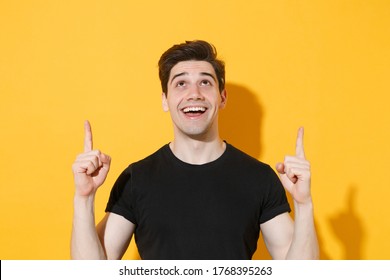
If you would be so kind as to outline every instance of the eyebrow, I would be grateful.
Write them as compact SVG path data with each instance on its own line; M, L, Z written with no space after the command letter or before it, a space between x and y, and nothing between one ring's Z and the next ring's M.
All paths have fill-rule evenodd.
M172 82L173 82L175 78L185 75L187 75L190 73L186 72L183 72L179 73L173 76L170 83L172 84ZM203 76L207 76L211 77L216 83L216 78L214 77L215 76L207 72L201 72L200 75Z

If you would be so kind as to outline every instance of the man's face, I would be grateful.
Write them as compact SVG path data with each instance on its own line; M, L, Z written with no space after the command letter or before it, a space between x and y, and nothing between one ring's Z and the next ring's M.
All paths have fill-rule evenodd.
M167 86L168 94L163 93L162 96L163 109L170 112L174 127L175 136L189 136L195 138L206 138L213 137L218 135L218 111L225 106L226 100L226 91L219 93L218 81L214 69L211 64L205 61L191 61L178 62L171 70Z

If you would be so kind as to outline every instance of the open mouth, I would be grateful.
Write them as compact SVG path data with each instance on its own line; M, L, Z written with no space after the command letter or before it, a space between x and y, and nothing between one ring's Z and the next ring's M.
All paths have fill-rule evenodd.
M198 106L194 106L192 107L186 107L182 109L182 111L186 116L193 117L199 116L206 112L207 108L205 107Z

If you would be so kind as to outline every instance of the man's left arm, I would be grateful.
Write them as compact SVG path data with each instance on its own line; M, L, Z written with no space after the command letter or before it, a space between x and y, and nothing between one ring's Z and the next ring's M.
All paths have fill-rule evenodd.
M271 255L275 259L319 259L319 248L314 223L313 204L310 187L311 187L311 178L310 163L306 160L303 145L303 128L299 128L296 144L296 156L286 156L283 163L278 163L276 167L281 181L284 187L291 195L294 200L294 208L295 216L293 222L288 213L281 214L261 225L261 230L263 234L266 245Z

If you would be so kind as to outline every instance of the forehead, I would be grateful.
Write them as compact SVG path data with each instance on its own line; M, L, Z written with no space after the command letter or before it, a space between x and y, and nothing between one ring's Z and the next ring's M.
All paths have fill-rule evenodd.
M215 71L213 67L209 62L205 61L200 61L191 60L187 61L182 61L176 64L171 70L170 74L170 78L178 74L183 73L193 74L206 73L213 74L211 75L216 76Z

